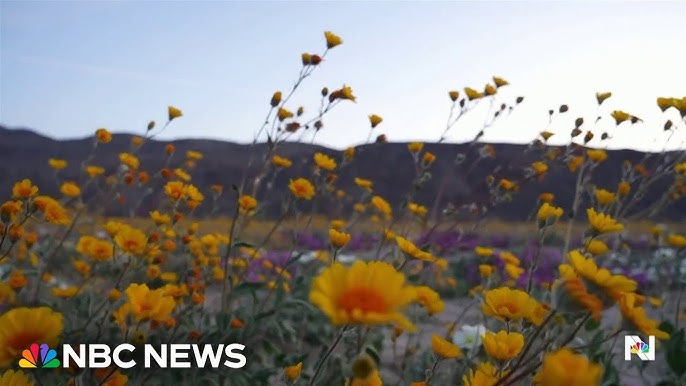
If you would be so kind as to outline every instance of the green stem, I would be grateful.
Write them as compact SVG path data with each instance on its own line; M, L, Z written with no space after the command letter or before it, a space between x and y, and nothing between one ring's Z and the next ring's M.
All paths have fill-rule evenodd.
M330 347L321 359L318 364L313 375L308 384L308 386L313 386L324 365L338 344L342 338L345 332L348 325L344 325L341 329L334 341Z
M435 373L435 371L440 360L440 357L437 357L434 361L434 362L431 369L429 371L425 381L427 386L429 386L433 377Z

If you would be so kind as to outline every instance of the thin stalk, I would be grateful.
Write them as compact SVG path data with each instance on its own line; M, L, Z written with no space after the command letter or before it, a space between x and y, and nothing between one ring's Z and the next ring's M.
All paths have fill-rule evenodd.
M324 365L342 338L348 326L346 323L341 329L334 341L330 347L321 359L318 364L313 375L308 384L308 386L313 386Z

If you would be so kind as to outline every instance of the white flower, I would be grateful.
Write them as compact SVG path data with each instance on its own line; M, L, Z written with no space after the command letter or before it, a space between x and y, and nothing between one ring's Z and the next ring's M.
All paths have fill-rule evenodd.
M453 337L453 343L459 347L463 349L469 350L477 348L481 345L481 337L485 334L486 330L485 325L477 325L473 326L469 325L463 325L460 330L456 331Z
M301 257L298 260L299 263L307 263L314 260L316 256L315 257L316 253L315 251L306 251L308 252L303 252Z
M348 264L346 263L351 263L357 260L357 258L355 255L345 254L338 254L336 260L341 263Z

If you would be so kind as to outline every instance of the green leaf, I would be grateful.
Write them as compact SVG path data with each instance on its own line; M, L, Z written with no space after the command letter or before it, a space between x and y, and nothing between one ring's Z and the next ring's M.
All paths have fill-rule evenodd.
M263 319L274 314L277 311L273 309L272 310L261 312L255 316L254 321L259 321L257 320Z
M600 330L593 336L590 343L589 344L588 356L590 357L594 357L601 351L602 345L604 338L604 334L602 330Z
M267 354L274 354L276 350L272 343L268 340L264 339L262 343L263 348Z
M668 341L664 344L666 360L670 368L676 375L680 377L686 373L686 353L685 330L681 329L678 333L673 333Z
M659 326L658 328L663 331L664 331L670 335L674 333L674 328L673 324L669 321L668 320L664 320Z
M411 274L413 275L409 275L407 278L408 281L413 283L419 281L420 277L420 275L418 274Z
M600 322L593 319L589 319L586 323L585 326L585 330L590 332L600 327Z
M318 309L315 306L308 302L301 299L293 298L286 300L284 304L285 305L287 309L289 305L298 305L302 306L312 312L317 312Z
M377 364L377 365L380 364L380 359L379 355L375 349L371 347L367 347L366 346L365 351Z
M254 245L246 242L241 241L237 241L232 244L232 246L233 248L240 247L254 248Z

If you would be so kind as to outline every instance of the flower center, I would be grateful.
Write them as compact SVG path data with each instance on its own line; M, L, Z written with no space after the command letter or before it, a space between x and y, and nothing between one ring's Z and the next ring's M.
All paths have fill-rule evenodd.
M365 287L353 287L344 293L338 300L338 306L350 313L354 310L358 309L365 313L372 312L386 312L388 308L385 299L378 292L373 289Z
M153 305L149 302L142 302L140 306L140 310L142 313L151 311L153 309Z
M43 335L35 331L23 331L17 333L10 337L7 341L10 351L14 351L17 354L23 350L28 348L33 343L42 343Z
M500 305L499 313L503 316L514 315L519 311L517 305L510 303L504 303Z

